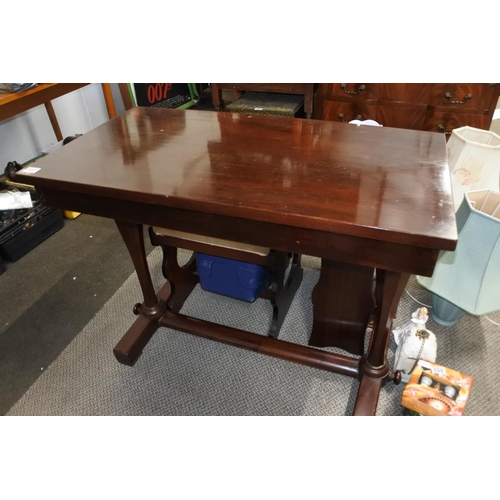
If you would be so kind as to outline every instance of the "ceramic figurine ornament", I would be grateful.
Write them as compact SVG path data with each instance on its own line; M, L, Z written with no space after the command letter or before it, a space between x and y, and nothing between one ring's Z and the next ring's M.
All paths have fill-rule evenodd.
M410 320L401 327L394 330L393 331L394 338L397 346L399 346L400 340L404 334L411 330L414 334L417 329L424 329L429 317L428 314L428 309L425 307L421 307L414 312L413 312Z
M395 341L398 346L395 356L394 371L401 371L403 382L408 382L412 371L419 359L424 359L433 362L436 360L437 350L437 343L435 335L424 327L428 319L428 310L424 306L412 313L412 318L403 327L393 330Z

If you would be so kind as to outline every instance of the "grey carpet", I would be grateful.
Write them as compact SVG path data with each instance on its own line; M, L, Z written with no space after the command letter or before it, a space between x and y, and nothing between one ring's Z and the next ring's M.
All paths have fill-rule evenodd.
M56 359L74 338L102 308L134 270L133 265L113 220L87 215L82 215L74 220L66 219L64 227L16 262L7 262L7 272L0 277L0 376L0 415L5 415L39 377L41 373L41 367L46 368ZM146 249L148 253L153 249L146 238Z
M129 367L119 364L112 355L112 349L135 318L130 307L140 299L140 289L134 273L14 406L7 415L348 415L352 413L358 382L347 377L295 364L164 328L158 330L135 366ZM465 410L465 415L499 415L500 359L499 336L500 328L485 319L466 315L455 328L443 328L429 320L428 326L438 337L438 362L473 376L474 380L470 398ZM249 304L205 292L197 287L183 308L183 313L262 334L266 333L271 310L269 302L262 300ZM280 338L305 345L312 321L311 292L318 279L318 259L306 257L304 279L283 326ZM403 387L389 383L381 391L377 415L403 415L400 401ZM395 324L406 321L418 305L405 293L399 307ZM156 248L149 257L154 282L158 288L163 282L160 270L160 252ZM410 293L419 300L429 304L428 292L412 278L408 286ZM391 337L389 359L392 365L395 345ZM489 316L500 323L500 313Z

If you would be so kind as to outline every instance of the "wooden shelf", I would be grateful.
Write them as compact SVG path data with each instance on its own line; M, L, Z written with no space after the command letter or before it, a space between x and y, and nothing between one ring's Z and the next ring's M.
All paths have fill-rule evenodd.
M88 83L43 83L33 88L20 92L4 94L0 94L0 121L5 120L40 105L45 105L50 120L55 134L58 141L64 140L51 102L52 100L79 89L90 84ZM114 118L116 113L109 83L103 83L102 86L109 118Z

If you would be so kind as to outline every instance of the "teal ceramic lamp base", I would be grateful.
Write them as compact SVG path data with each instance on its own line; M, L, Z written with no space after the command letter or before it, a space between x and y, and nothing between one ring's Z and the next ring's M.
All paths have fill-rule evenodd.
M500 310L500 233L500 192L489 190L477 190L466 193L456 215L458 235L458 242L454 252L448 251L440 252L432 277L417 276L417 282L429 290L432 294L432 318L438 323L445 326L452 326L458 321L465 311L475 316L479 316ZM500 136L498 140L500 149Z
M433 320L440 325L448 327L455 325L466 312L452 303L441 297L431 292L431 300L432 310L431 315Z

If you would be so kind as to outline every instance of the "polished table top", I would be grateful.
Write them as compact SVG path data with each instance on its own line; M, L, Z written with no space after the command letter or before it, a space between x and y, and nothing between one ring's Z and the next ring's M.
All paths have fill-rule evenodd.
M445 140L442 134L402 129L350 125L324 121L189 110L134 108L95 129L34 164L40 170L31 174L19 172L15 180L50 188L183 209L363 237L377 240L442 250L455 248L457 236L449 170L446 158Z

